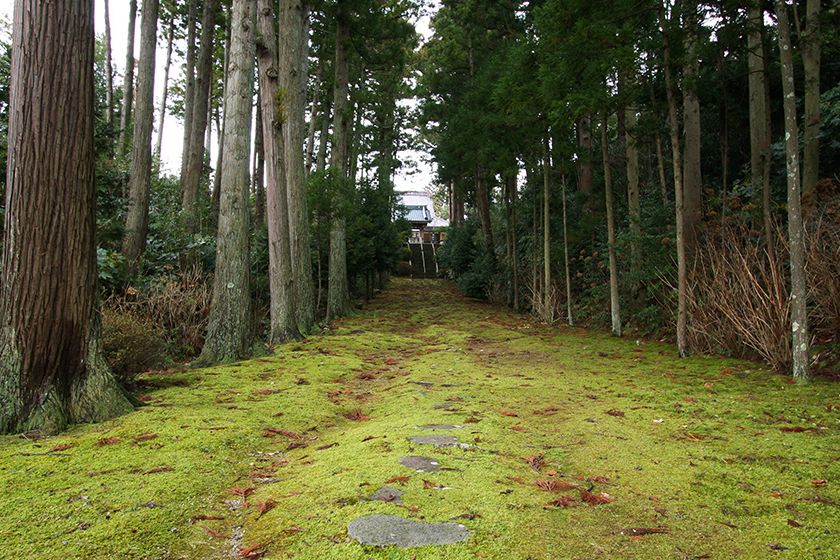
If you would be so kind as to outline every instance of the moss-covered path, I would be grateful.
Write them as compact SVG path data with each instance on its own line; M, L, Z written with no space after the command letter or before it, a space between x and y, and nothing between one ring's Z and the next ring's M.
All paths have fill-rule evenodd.
M33 441L18 437L0 437L0 558L98 559L157 558L441 559L688 558L840 558L840 385L820 382L801 388L746 362L704 358L678 360L671 347L578 330L542 327L500 308L464 299L444 282L399 280L361 313L336 325L330 334L283 347L274 356L230 366L148 376L145 408L105 424L78 427L59 437ZM410 549L364 547L348 536L349 522L373 514L396 515L417 521L462 523L471 535L462 543ZM470 447L435 447L408 441L418 435L449 435ZM400 464L405 456L428 456L440 463L438 472L417 472ZM385 484L402 492L402 503L366 500ZM435 431L420 426L451 423L461 428Z

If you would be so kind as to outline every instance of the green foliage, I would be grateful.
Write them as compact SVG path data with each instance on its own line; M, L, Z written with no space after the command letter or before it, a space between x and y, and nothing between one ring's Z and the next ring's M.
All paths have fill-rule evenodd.
M157 327L152 321L129 312L122 312L111 309L105 309L102 314L102 343L106 359L120 382L127 384L131 384L139 373L162 367L170 361L166 342L157 332Z

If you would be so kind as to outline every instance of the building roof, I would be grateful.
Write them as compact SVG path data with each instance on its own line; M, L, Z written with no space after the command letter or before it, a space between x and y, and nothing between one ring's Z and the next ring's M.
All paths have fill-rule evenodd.
M435 213L433 200L429 193L421 191L405 191L398 194L399 199L398 203L403 206L405 210L402 217L412 223L424 223L433 227L445 227L449 225L448 220L437 217Z

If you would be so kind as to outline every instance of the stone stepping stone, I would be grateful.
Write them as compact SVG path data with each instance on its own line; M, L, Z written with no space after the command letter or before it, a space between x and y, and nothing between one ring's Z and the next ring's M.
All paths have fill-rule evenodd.
M417 426L418 429L438 431L436 430L454 430L463 429L463 426L451 424L429 424Z
M411 520L396 516L377 514L356 519L349 524L348 529L349 535L363 545L384 546L394 545L400 548L410 548L423 546L452 544L464 541L470 536L469 530L461 524L449 522L441 523L428 523Z
M401 496L404 494L399 490L388 486L383 486L367 498L370 500L399 504L403 503Z
M423 456L407 456L400 459L400 463L401 465L419 472L437 472L441 470L438 461L432 458Z
M463 449L469 448L470 444L461 443L454 436L442 435L432 435L428 436L414 436L407 438L414 443L424 445L432 445L436 447L459 447Z
M433 407L434 409L445 410L451 410L453 409L457 406L453 403L445 402L447 403L439 403L434 405Z

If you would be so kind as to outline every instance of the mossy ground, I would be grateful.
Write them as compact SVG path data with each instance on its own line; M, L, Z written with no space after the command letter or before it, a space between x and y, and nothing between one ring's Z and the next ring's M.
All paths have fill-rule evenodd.
M710 358L678 359L670 346L574 329L547 328L497 307L464 299L445 282L396 280L391 288L354 317L339 322L330 334L283 347L273 356L230 366L147 375L146 407L106 423L80 426L58 437L35 441L12 437L0 438L0 558L88 559L227 558L240 549L260 545L267 558L333 559L810 558L840 558L840 386L822 381L799 387L750 363ZM408 550L366 548L347 538L347 522L371 513L387 513L434 521L458 520L473 532L464 544ZM418 424L451 423L465 426L453 433L471 449L437 449L411 444L406 437L424 434ZM541 491L534 482L552 479L573 483L615 500L595 507L581 502L577 488L560 494ZM366 501L366 497L394 476L405 476L403 505ZM397 464L400 457L412 454L438 457L444 471L417 474ZM633 537L628 528L668 528L668 533ZM573 508L554 507L548 503L564 495L574 498ZM524 458L541 456L545 464L536 470ZM260 505L271 499L277 506L260 514ZM223 518L195 521L195 515ZM244 505L237 493L249 494Z

